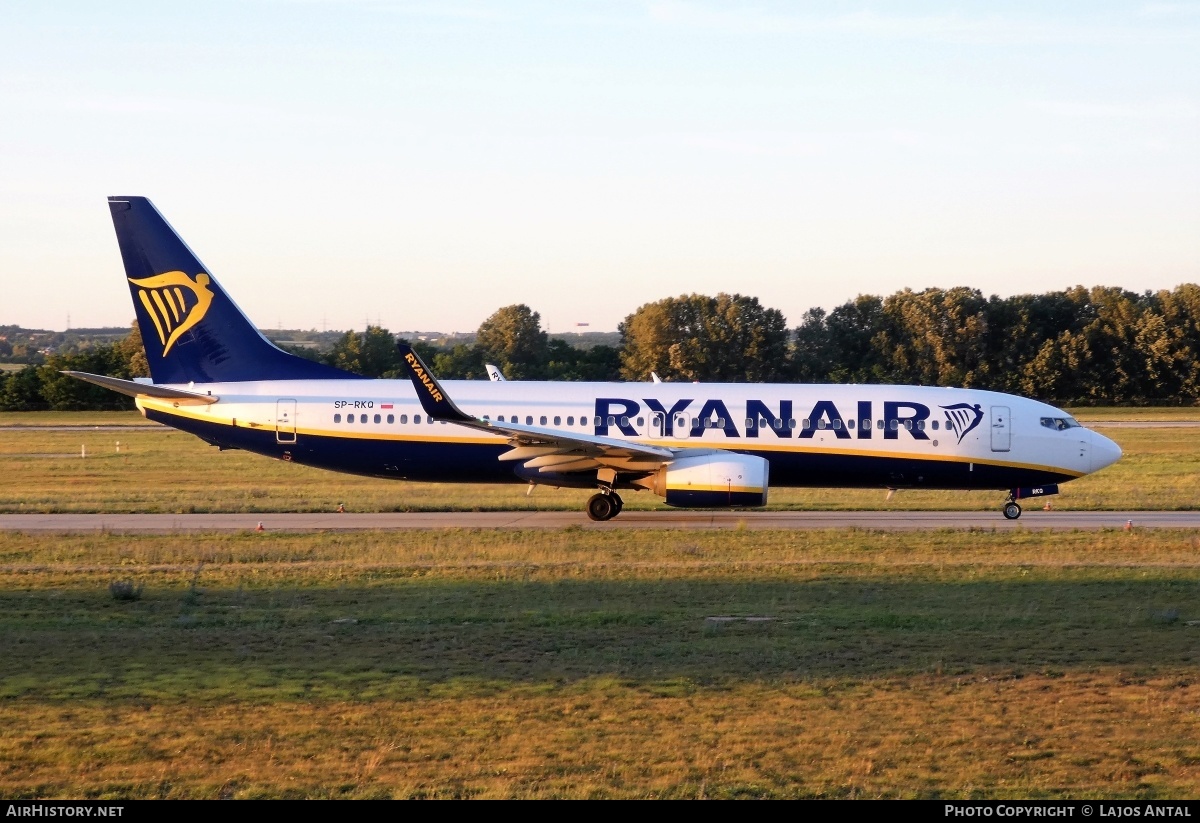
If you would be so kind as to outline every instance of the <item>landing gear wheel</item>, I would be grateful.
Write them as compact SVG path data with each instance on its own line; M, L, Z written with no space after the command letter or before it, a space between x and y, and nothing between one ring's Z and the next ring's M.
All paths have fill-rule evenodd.
M1006 519L1015 520L1020 517L1022 510L1021 506L1015 502L1010 501L1005 504L1003 510L1003 514Z
M594 521L606 521L616 516L621 508L611 499L616 495L597 493L588 500L586 510L588 517Z

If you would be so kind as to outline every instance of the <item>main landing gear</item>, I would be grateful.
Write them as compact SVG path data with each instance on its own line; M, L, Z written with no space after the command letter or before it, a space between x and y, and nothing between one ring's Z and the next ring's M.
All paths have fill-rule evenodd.
M587 503L586 509L588 517L594 521L608 521L620 513L623 507L623 502L621 498L616 492L609 490L604 490L592 496Z
M607 521L618 515L624 506L621 498L613 489L617 479L617 473L613 468L603 467L597 471L597 484L600 490L588 500L586 510L588 517L594 521Z
M1009 520L1015 520L1019 518L1022 512L1022 508L1015 500L1010 497L1005 503L1002 511L1005 518Z

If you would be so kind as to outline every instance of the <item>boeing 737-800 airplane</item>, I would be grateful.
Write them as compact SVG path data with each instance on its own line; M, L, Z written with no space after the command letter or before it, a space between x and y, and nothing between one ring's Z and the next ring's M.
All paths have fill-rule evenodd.
M372 380L288 354L265 340L148 200L141 197L111 197L109 204L151 373L149 382L70 372L76 377L133 396L145 417L182 430L220 447L242 449L291 462L379 478L448 482L514 482L597 489L586 506L591 519L608 520L622 510L621 490L648 490L679 507L763 506L770 486L1007 490L1004 516L1018 518L1021 498L1058 493L1058 484L1106 467L1121 457L1120 447L1049 404L989 391L915 386L662 383L563 383L520 381L437 381L411 348L400 345L410 380Z

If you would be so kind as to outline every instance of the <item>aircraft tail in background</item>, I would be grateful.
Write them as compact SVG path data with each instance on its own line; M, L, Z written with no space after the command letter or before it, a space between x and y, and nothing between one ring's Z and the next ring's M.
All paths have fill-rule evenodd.
M356 375L281 351L259 332L146 197L109 197L109 205L153 382L170 384L305 379L360 379Z

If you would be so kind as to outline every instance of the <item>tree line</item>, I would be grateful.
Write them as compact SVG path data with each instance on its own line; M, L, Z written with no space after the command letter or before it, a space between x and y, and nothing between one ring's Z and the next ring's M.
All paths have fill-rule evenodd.
M1200 395L1200 286L1188 283L1171 290L1137 293L1119 288L1097 287L1001 298L968 288L902 290L886 297L863 294L829 311L810 309L792 329L781 312L745 295L682 295L643 305L620 323L621 347L598 345L585 350L548 336L537 312L524 305L504 306L481 324L474 343L439 348L416 341L413 347L442 378L487 379L485 363L496 364L509 380L650 380L652 372L667 381L887 383L981 388L1019 394L1061 404L1195 403ZM50 355L44 364L0 374L0 410L130 408L129 398L65 377L60 371L77 370L129 378L149 374L136 324L127 339L71 353ZM403 376L393 334L380 326L370 326L364 332L348 331L329 350L291 349L294 353L370 377Z

